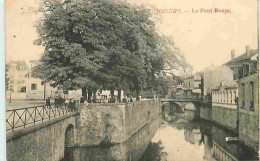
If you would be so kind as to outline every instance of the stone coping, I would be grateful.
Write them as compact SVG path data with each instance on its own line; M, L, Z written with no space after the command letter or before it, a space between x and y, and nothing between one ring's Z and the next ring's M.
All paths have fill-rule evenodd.
M23 136L27 134L35 131L46 127L61 121L70 117L76 115L76 113L70 113L72 114L68 114L61 117L52 119L48 121L39 123L35 125L29 126L31 127L26 127L13 132L5 132L7 133L6 136L6 140L7 142L12 140Z
M230 110L237 111L239 109L236 108L226 107L219 105L212 105L212 110L214 108L218 108Z
M142 99L139 101L130 102L124 103L106 103L108 102L102 103L90 103L78 104L81 106L88 105L103 106L105 105L106 106L122 105L127 105L125 104L129 105L141 102L148 101L157 101L160 99Z

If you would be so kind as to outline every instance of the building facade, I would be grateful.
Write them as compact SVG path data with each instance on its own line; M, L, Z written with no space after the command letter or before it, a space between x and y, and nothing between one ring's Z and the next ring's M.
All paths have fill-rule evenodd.
M237 83L236 81L224 82L222 80L218 88L212 90L212 121L222 126L224 126L232 130L237 131L237 123L238 125L237 118L237 106L238 90Z
M231 60L224 64L224 66L226 66L230 67L233 72L234 81L235 80L239 79L239 70L241 66L241 64L248 63L246 62L252 61L257 59L258 54L258 50L252 50L251 51L250 46L247 45L246 48L246 52L241 55L237 57L236 56L235 49L231 50Z
M239 109L239 137L242 141L251 146L258 147L259 133L259 90L258 92L259 86L259 79L258 64L258 60L250 60L248 61L240 64L239 69L238 75L239 91L238 107Z
M186 96L190 97L194 97L199 98L201 97L201 87L202 89L201 76L199 74L195 74L195 75L188 77L185 79L184 80L184 87Z
M42 83L42 80L35 78L30 77L29 66L23 61L13 61L6 65L7 69L8 68L6 76L9 81L6 85L7 87L6 97L10 99L43 99L44 93L44 88L47 92L47 87L49 90L50 86Z
M6 65L7 70L6 71L6 99L25 100L42 100L45 98L49 97L54 98L57 92L57 88L51 87L50 83L42 81L41 79L32 77L30 69L32 69L23 61L12 61ZM81 94L80 90L77 91L71 91L70 90L68 94L62 94L62 97L68 98L68 99L72 98L76 98L79 99L81 95Z
M230 67L225 66L221 66L215 67L217 66L212 66L207 68L206 68L203 73L203 92L202 90L203 96L203 100L206 102L210 102L211 100L211 96L212 90L217 88L219 85L221 81L226 82L234 81L233 80L233 72L230 68Z

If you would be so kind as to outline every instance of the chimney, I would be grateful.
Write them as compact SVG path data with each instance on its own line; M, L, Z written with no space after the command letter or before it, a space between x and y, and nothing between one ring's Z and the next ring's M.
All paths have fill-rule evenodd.
M248 44L246 47L246 55L249 56L250 50L250 46Z
M231 51L231 60L235 59L236 54L235 56L235 50L233 48Z

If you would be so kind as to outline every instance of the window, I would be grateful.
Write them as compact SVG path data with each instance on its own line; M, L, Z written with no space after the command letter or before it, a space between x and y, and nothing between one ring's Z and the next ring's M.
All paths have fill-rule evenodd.
M230 91L231 105L233 102L232 91Z
M254 82L250 82L250 86L251 96L250 106L250 110L254 110L254 91L255 93L254 88Z
M224 99L223 97L223 102L225 102L225 97L226 93L224 92L223 91L223 95Z
M37 90L37 84L31 84L31 90Z
M244 69L243 71L244 73L243 72L244 76L248 76L249 74L249 65L247 63L245 66L244 64Z
M241 85L241 89L242 99L241 97L242 101L242 108L246 107L245 106L245 85L243 82Z
M19 86L19 91L17 92L20 92L25 93L26 91L26 86Z
M244 68L240 67L238 69L238 77L241 78L243 77L243 69Z
M226 103L230 103L227 101L229 100L228 95L229 97L228 92L227 90L226 95Z
M250 74L253 74L257 72L257 61L252 61L254 62L250 62Z

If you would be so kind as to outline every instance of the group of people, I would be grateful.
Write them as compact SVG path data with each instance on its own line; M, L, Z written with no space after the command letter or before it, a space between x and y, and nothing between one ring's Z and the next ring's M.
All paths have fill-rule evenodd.
M55 98L55 107L57 107L66 106L65 101L64 99L63 101L57 100ZM70 99L68 104L67 105L68 109L71 110L75 107L75 101L74 103L73 99ZM45 107L50 109L51 107L52 109L51 101L51 97L47 97L45 103L46 101L45 106Z
M51 97L47 97L46 100L45 108L46 106L46 108L50 108L52 107L51 102ZM133 101L132 97L128 98L125 96L124 97L122 100L122 103L133 102ZM103 99L96 99L98 100L93 100L93 103L103 103L106 101ZM73 108L72 107L74 103L75 102L71 99L70 98L68 105L69 108ZM84 96L81 96L80 101L81 104L85 102L86 100ZM110 98L108 101L109 103L113 103L117 102L116 100L112 101ZM56 99L55 101L55 105L57 103Z
M133 102L133 100L131 96L130 97L128 100L126 96L124 96L123 100L122 98L122 103ZM92 100L93 103L104 103L105 101L103 97L99 98L101 99ZM113 103L117 102L117 100L115 96L114 99L109 98L108 101L108 103ZM80 101L80 103L84 103L86 99L85 98L84 96L81 96Z

